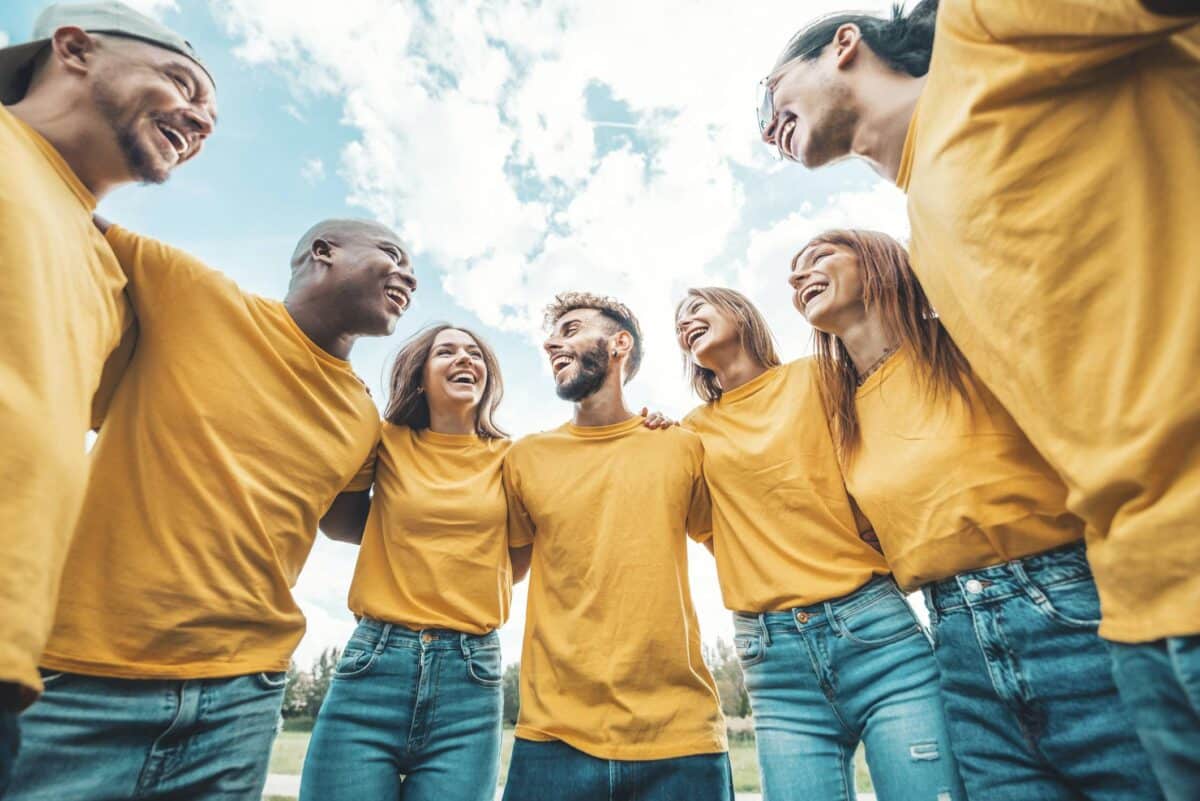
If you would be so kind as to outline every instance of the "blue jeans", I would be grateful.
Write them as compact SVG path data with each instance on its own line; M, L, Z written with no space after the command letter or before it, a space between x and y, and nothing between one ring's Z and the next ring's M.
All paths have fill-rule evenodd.
M1081 543L957 576L925 587L955 754L971 798L989 801L1151 801L1162 798L1146 755L1134 733L1133 718L1117 696L1106 646L1097 634L1100 615L1098 597Z
M856 797L853 756L860 741L866 745L869 770L879 801L960 801L965 798L949 746L938 687L937 671L928 639L916 617L892 579L879 577L843 598L785 612L735 615L735 644L754 714L759 763L765 801L853 801Z
M407 801L492 801L498 784L502 713L501 658L498 633L476 636L434 628L419 632L364 618L346 646L316 723L303 770L300 801L368 801L403 798Z
M0 684L0 798L3 798L10 779L20 740L18 722L18 715L16 711L17 691L15 685Z
M643 761L606 760L590 756L560 741L538 742L516 738L502 801L734 801L732 773L727 753L707 754Z
M1114 674L1121 696L1132 711L1138 735L1146 749L1158 779L1169 801L1192 801L1200 796L1200 636L1174 638L1139 644L1109 643Z
M123 801L127 799L203 799L207 801L260 801L278 721L286 674L266 673L223 679L169 680L129 680L60 673L44 674L45 694L21 716L22 742L6 801Z

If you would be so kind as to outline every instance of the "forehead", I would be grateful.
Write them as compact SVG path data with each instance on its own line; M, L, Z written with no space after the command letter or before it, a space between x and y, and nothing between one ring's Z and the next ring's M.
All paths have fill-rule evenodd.
M695 309L700 305L707 303L707 300L701 296L689 293L679 305L676 315L677 319Z
M458 345L477 348L478 344L473 337L465 332L458 329L446 329L439 332L436 336L432 344L433 348L442 345Z

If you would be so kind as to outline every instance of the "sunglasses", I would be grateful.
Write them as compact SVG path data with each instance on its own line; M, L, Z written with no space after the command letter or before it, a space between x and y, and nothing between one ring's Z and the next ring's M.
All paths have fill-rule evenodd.
M757 84L757 114L760 133L765 132L775 115L773 95L773 87L771 86L772 76L768 75Z

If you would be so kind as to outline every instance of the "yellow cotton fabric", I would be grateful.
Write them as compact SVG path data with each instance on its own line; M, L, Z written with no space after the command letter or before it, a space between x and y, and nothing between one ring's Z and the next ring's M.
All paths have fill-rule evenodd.
M43 688L36 668L51 627L61 570L82 503L87 476L85 441L93 395L97 390L105 361L129 323L129 308L123 293L125 278L114 256L90 218L97 202L50 143L0 105L0 257L5 277L0 303L0 436L5 448L0 473L5 492L0 497L0 682L20 684L28 702Z
M521 672L521 706L516 736L532 741L558 740L600 759L647 760L726 751L727 745L715 684L701 656L701 637L688 585L687 534L710 531L710 504L704 480L700 437L676 427L662 432L646 429L640 416L603 428L567 425L524 438L511 448L504 469L510 516L510 540L514 546L534 544Z
M440 433L384 423L377 458L374 491L349 597L349 608L357 615L394 623L410 629L443 628L482 636L507 621L511 604L512 574L508 551L507 506L500 471L511 441Z
M772 369L689 413L683 424L700 435L704 446L704 470L713 505L713 546L725 605L732 610L757 613L786 610L842 597L890 570L881 554L862 540L851 500L847 495L823 406L815 362L808 357Z
M969 405L958 395L931 397L915 362L906 350L896 353L859 388L855 404L861 428L861 446L845 460L844 473L848 489L872 523L898 583L906 591L966 571L1018 559L1082 539L1083 522L1065 510L1066 488L991 394L983 387L971 387Z
M1138 0L947 0L941 4L931 69L906 141L897 183L908 191L914 267L947 328L982 378L1069 486L1069 507L1089 522L1089 555L1101 597L1103 637L1127 643L1200 633L1200 387L1200 229L1200 32L1195 19L1161 17L1145 11Z
M67 560L54 631L42 662L49 669L127 678L205 678L284 670L306 624L290 591L311 548L319 519L340 491L368 488L379 427L378 412L349 363L329 355L304 336L282 303L242 292L232 281L181 251L113 226L107 236L129 279L128 290L139 320L140 337L92 451L92 471L79 528Z

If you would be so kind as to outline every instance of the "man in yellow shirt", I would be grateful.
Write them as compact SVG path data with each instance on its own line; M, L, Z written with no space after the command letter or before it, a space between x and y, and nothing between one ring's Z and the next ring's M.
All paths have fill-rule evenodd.
M545 342L559 397L574 403L574 420L555 429L523 438L511 448L503 468L509 505L509 547L534 545L521 673L521 707L504 797L508 801L604 801L640 798L685 798L691 801L732 801L732 782L723 720L713 679L702 659L700 634L688 583L686 539L711 536L711 509L702 469L703 452L698 435L676 428L652 432L626 405L623 386L637 372L642 352L641 328L628 308L614 300L585 293L565 293L546 312L552 335Z
M127 290L138 320L138 340L97 438L80 525L66 562L53 632L42 659L45 696L23 715L23 743L6 801L131 798L251 799L261 795L289 660L305 629L305 620L290 591L312 546L319 520L340 492L366 489L371 483L380 416L364 385L346 360L357 337L390 335L417 285L403 247L394 233L375 223L333 220L318 224L302 238L293 256L291 285L283 303L244 292L228 278L185 253L111 225L105 234L128 278Z
M1088 523L1088 553L1102 602L1101 634L1110 640L1116 678L1168 798L1192 798L1200 780L1200 417L1200 237L1194 221L1200 198L1200 7L1198 0L944 0L924 0L906 16L833 15L811 24L794 37L764 83L760 122L764 139L788 158L815 167L853 154L907 191L913 266L940 318L975 370L1068 486L1068 507Z
M86 481L85 434L105 361L131 320L120 267L91 219L98 200L115 188L135 181L161 183L174 168L198 155L213 128L216 114L214 82L184 38L118 2L48 7L35 22L32 41L0 49L0 200L0 258L6 285L0 296L0 440L6 445L0 475L5 490L0 499L0 795L15 751L17 711L34 700L43 688L36 668L50 630L61 568L79 512Z

